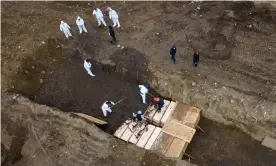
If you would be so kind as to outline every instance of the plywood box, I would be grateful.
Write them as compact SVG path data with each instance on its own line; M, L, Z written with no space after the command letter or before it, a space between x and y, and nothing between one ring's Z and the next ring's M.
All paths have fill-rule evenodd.
M144 148L144 147L148 141L155 128L155 126L151 125L147 125L147 131L144 132L140 138L136 145L140 147Z
M186 104L182 103L178 103L175 109L171 114L169 118L169 120L179 121L178 122L180 123L188 126L194 128L196 127L200 119L200 112L201 110L195 107L189 106Z
M183 103L181 103L179 102L174 110L171 115L169 119L174 120L181 122L186 115L189 110L189 106Z
M186 115L181 122L181 123L190 127L195 128L197 125L199 121L200 117L200 109L198 109L194 107L189 107L189 109L187 113L186 114Z
M146 145L145 144L145 149L149 150L149 148L150 150L152 146L156 140L158 136L162 130L160 127L156 127L148 141Z
M114 134L115 137L120 138L121 138L122 135L128 127L128 124L124 123L123 124L123 125L118 128Z
M153 118L153 122L156 126L160 126L160 123L162 118L168 107L170 103L170 101L166 100L164 100L164 105L161 109L159 113L157 110Z
M166 152L165 156L168 157L182 157L189 143L180 139L175 137L172 142L170 146Z
M165 155L167 150L170 146L174 139L174 137L173 136L163 132L162 130L160 133L153 144L151 148L151 150L157 151Z
M132 144L136 144L141 136L137 137L137 135L139 132L143 132L145 128L146 127L144 123L142 123L142 125L135 128L134 127L134 131L133 134L129 140L129 142L134 143Z
M153 118L156 112L156 108L155 110L154 105L150 105L144 114L144 117L150 122L154 121L153 120Z
M161 127L162 125L162 128L165 123L169 118L169 117L173 111L176 107L177 106L177 102L175 102L171 101L168 107L163 116L161 120Z
M121 139L127 142L128 142L131 137L133 134L134 130L133 125L137 124L135 122L131 122L128 126L123 134L122 133Z
M162 129L162 131L173 136L183 140L189 143L190 143L194 135L196 130L192 128L182 124L177 121L171 120L169 120L164 126Z

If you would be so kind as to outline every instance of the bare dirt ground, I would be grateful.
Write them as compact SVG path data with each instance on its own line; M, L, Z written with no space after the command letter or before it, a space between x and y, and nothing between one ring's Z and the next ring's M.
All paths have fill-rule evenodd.
M195 158L195 160L191 160L192 163L202 166L208 166L212 165L223 166L230 166L237 165L241 166L245 165L272 166L276 164L276 156L275 151L260 146L260 142L253 139L249 136L244 134L242 131L238 130L234 127L225 126L219 123L203 118L200 121L199 125L203 126L204 133L199 130L195 135L192 141L189 145L186 152ZM186 161L187 159L185 156L184 158Z
M91 78L83 68L83 62L78 55L72 55L66 54L70 56L70 61L66 58L53 68L49 68L44 80L44 85L37 93L33 94L33 98L36 102L59 108L66 111L77 112L81 112L103 120L105 119L101 110L101 106L104 101L110 100L115 102L115 103L121 99L126 98L117 105L113 107L113 113L109 114L107 120L110 124L105 131L112 133L120 127L125 120L132 117L132 113L141 110L145 111L148 105L142 104L138 86L136 79L136 77L131 77L128 72L124 75L111 71L110 75L102 70L101 65L94 62L93 65L93 70L97 77ZM135 51L126 48L123 52L129 53L130 56L134 55ZM136 54L138 57L142 55Z
M203 115L211 119L238 127L261 140L265 134L275 136L276 107L275 90L276 84L275 75L276 71L275 42L275 10L268 5L255 6L249 2L206 2L200 3L178 2L55 2L2 2L2 44L2 85L2 96L7 92L15 92L27 96L36 102L59 108L67 112L71 111L82 112L102 118L100 107L105 100L111 100L116 101L126 96L128 98L114 109L115 113L110 115L108 121L110 126L105 130L112 133L131 113L140 109L145 109L145 105L141 105L136 79L136 73L138 69L140 83L150 82L153 88L166 97L191 104L203 109ZM250 163L254 165L275 163L275 153L243 138L248 138L245 134L235 130L235 137L230 138L234 142L238 142L242 145L250 144L255 150L264 152L259 157L255 157L239 154L243 153L251 154L253 150L244 145L239 148L232 146L227 147L228 151L215 151L225 157L205 155L210 149L197 149L201 143L206 146L213 142L227 144L220 134L216 133L196 139L195 150L197 155L205 157L199 159L198 163L209 163L214 166L221 161L229 158L241 160L236 164ZM121 29L115 29L120 43L126 48L122 49L108 43L107 28L98 28L95 18L91 16L91 7L99 7L104 11L109 6L114 7L119 13L122 25ZM66 21L72 28L74 38L67 40L59 30L60 19ZM83 16L89 35L79 35L74 21L78 15ZM83 68L83 60L88 57L92 58L96 77L91 79ZM191 56L195 48L201 52L200 68L196 70L192 67ZM117 72L112 70L110 76L105 76L100 65L106 61L116 64ZM171 63L168 53L170 48L175 42L178 49L176 66ZM209 127L209 131L225 130L224 136L234 129L214 126L208 121L203 127ZM265 161L262 156L272 156ZM25 140L21 144L13 146L20 147Z
M77 118L72 117L68 114L56 109L34 103L19 95L16 99L13 99L13 94L3 97L2 110L3 110L1 118L2 123L1 130L2 165L39 166L59 165L74 166L86 166L90 165L109 166L114 165L118 166L127 165L135 166L140 165L152 165L157 164L161 166L165 166L169 165L176 166L193 166L188 163L171 159L166 159L157 153L148 152L143 149L138 148L133 145L125 143L103 132L94 125Z

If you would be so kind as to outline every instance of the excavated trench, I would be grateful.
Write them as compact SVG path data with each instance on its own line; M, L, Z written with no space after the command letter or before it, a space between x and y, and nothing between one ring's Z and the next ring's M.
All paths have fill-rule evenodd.
M125 48L114 53L111 57L112 61L103 59L102 63L92 60L93 71L97 77L89 76L83 66L82 50L76 51L66 48L61 49L61 46L53 39L49 39L48 43L41 47L35 52L41 56L34 56L38 59L26 59L22 64L20 71L12 84L15 87L9 91L25 95L39 104L44 104L52 107L56 107L66 112L77 112L87 114L100 119L107 121L109 124L102 129L111 134L127 119L132 117L132 113L140 110L145 111L148 105L142 104L140 95L138 85L144 83L143 81L150 73L146 71L147 65L147 61L141 53L131 48ZM113 108L113 113L108 114L108 119L105 118L101 110L101 106L105 101L110 100L116 102L124 98L126 98ZM159 95L153 90L149 90L152 95ZM147 102L150 103L151 98L147 98ZM137 70L139 75L137 80Z
M116 51L110 57L113 63L99 63L92 59L93 70L97 77L90 77L83 67L83 62L82 53L68 49L61 49L61 46L53 39L49 39L48 43L40 47L36 52L39 56L35 59L26 59L20 68L18 75L12 83L12 87L10 91L22 94L41 104L45 104L52 107L56 107L66 112L80 112L105 120L100 108L103 102L107 100L111 100L115 102L126 97L124 101L114 107L114 113L108 114L107 122L110 124L102 130L112 134L126 119L132 116L132 113L140 109L145 110L147 106L141 103L141 99L139 93L138 84L150 79L151 74L147 70L147 61L143 54L136 50L131 48L126 48ZM201 165L275 165L276 161L276 152L261 146L259 142L254 140L250 137L236 128L224 125L202 118L199 124L205 132L203 133L198 131L186 152L196 159L190 162ZM151 94L158 95L154 90L150 90ZM139 76L137 81L137 72L138 70ZM151 100L148 96L148 104Z

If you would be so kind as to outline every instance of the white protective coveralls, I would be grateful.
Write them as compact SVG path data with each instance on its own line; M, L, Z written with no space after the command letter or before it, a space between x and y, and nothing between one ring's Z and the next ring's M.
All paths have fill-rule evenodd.
M113 23L113 27L115 27L117 24L119 28L120 26L120 24L118 19L119 17L116 11L112 9L109 7L106 9L109 10L109 18L112 19Z
M111 113L112 111L108 104L106 103L109 101L105 101L101 107L103 113L106 118L107 114L107 111ZM113 106L114 104L114 102L110 101Z
M71 29L69 25L66 23L62 21L61 20L60 29L63 33L64 32L65 35L68 39L70 35L71 36L73 35L71 34L69 29Z
M140 94L142 98L144 104L146 104L146 94L148 93L148 89L143 85L139 85L140 90Z
M95 15L95 16L98 21L98 26L102 25L101 24L101 23L105 24L103 25L106 26L106 24L103 17L103 14L100 9L97 8L93 10L93 15Z
M95 76L91 71L91 69L90 69L92 65L91 64L91 63L86 61L85 59L84 62L84 67L90 76L94 77Z
M78 16L77 21L76 19L76 23L79 29L80 33L81 34L82 34L82 30L83 31L87 33L87 29L86 29L84 24L84 20Z

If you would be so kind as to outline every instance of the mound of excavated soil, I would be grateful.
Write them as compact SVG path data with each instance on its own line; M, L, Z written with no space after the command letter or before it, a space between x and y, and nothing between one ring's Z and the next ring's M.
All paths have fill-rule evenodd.
M160 155L152 152L147 152L143 149L138 148L134 145L128 144L116 139L100 130L95 125L87 123L81 119L71 117L70 114L62 112L47 106L37 104L32 102L26 98L19 96L13 100L14 95L10 94L2 98L3 102L1 111L2 113L1 119L2 123L1 127L2 165L9 165L32 166L43 165L47 166L51 165L82 166L86 165L109 166L116 166L129 165L133 166L142 165L153 165L157 164L161 166L173 166L179 164L179 166L189 166L190 164L183 161L178 161L170 159L166 159Z
M164 96L193 105L202 109L203 116L216 121L235 126L250 134L256 139L261 140L267 135L276 137L275 128L276 116L275 112L276 104L276 84L275 15L275 8L265 3L256 6L253 2L108 2L2 2L1 16L2 62L2 97L6 91L19 93L29 97L37 102L60 108L64 111L83 112L103 119L100 107L103 101L108 100L116 101L127 96L126 100L114 108L115 113L110 115L108 120L109 124L107 131L111 132L133 112L146 106L141 105L137 87L136 74L138 69L140 83L148 82L160 93ZM106 14L105 10L109 5L119 13L122 27L115 29L119 43L124 49L110 43L106 28L98 28L96 20L91 14L91 9L98 6ZM228 155L220 162L221 156L216 156L215 162L208 162L214 158L212 155L204 155L210 151L197 150L197 154L204 157L199 163L206 161L211 164L224 163L225 158L241 158L241 162L248 160L248 156L239 154L246 153L254 153L260 148L264 156L271 153L262 149L253 142L248 143L257 149L246 148L246 143L241 144L241 148L226 148L229 153L217 149L216 153ZM10 147L22 147L28 138L26 133L32 129L30 125L23 127L9 127L9 131L19 133L12 138L19 140ZM84 18L89 34L80 36L74 22L78 14ZM67 40L59 30L60 20L64 20L71 26L74 38ZM92 58L95 72L97 76L93 78L89 77L83 68L83 58ZM209 135L196 140L206 146L211 142L225 142L224 138L218 134L213 137ZM199 68L195 70L192 64L192 55L195 49L201 53ZM55 148L63 144L63 139L56 141L52 138L60 137L55 133L51 139L54 143L48 142L43 147ZM174 44L177 46L176 65L171 62L168 49ZM99 63L109 62L114 65L111 69L110 76L104 74ZM17 148L11 148L12 152L7 161L12 162L22 157ZM231 129L206 124L210 131L223 129L231 134ZM261 157L252 157L252 163L257 165L263 162ZM243 134L234 131L235 136L232 140L245 138ZM28 116L22 115L20 124L28 124ZM106 160L101 159L101 163L109 162L121 162L112 157ZM6 112L5 116L12 116L8 119L21 115ZM274 162L273 156L267 158L269 164ZM130 161L137 154L129 154ZM3 120L2 124L9 125L8 121ZM37 132L43 132L45 128L39 128ZM65 136L70 138L64 127ZM106 22L112 23L106 16ZM20 106L17 110L26 109ZM45 157L36 159L43 161ZM202 146L193 146L197 149ZM79 154L74 153L72 158ZM230 164L228 159L225 164Z

